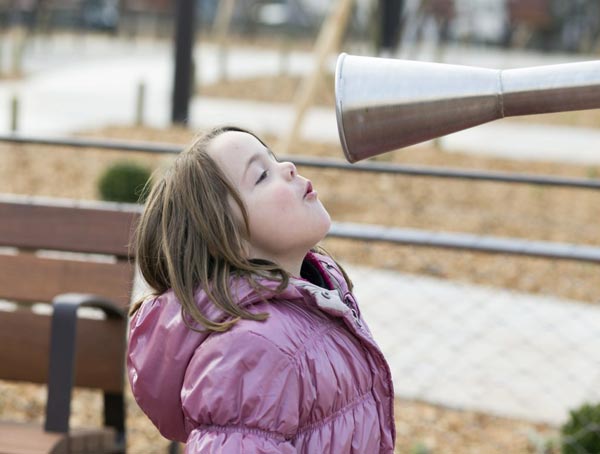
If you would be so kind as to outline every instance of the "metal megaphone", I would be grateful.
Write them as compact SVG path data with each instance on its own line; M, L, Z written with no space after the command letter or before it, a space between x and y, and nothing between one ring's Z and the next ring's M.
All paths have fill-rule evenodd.
M341 143L348 162L353 162L505 117L596 108L600 107L600 61L594 61L504 70L499 70L457 65L347 55L342 53L337 60L335 83L336 114Z

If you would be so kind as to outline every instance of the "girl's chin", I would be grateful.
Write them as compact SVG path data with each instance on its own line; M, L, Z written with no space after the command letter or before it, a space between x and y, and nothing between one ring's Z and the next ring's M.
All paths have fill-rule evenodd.
M325 238L329 232L332 224L331 220L328 214L327 215L326 219L323 220L323 227L321 231L321 237L319 240L319 242Z
M325 218L326 218L328 223L331 224L331 219L330 215L324 205L319 200L318 202L320 206L320 208L324 217Z

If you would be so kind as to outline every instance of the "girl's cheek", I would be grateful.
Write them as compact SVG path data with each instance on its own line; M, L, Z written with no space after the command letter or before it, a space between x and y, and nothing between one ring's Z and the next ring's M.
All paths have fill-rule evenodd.
M282 190L275 194L273 200L275 205L275 208L282 212L290 212L295 210L298 208L297 201L289 191Z
M280 203L284 204L288 204L294 201L299 196L288 187L281 187L272 192L275 200Z

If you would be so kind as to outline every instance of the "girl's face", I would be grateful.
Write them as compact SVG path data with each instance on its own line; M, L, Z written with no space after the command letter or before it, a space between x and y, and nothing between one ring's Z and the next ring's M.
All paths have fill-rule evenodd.
M270 151L255 137L250 134L229 130L213 139L208 148L208 153L216 162L238 191L247 211L250 231L248 248L249 258L260 258L273 261L294 275L299 275L299 268L306 253L322 239L328 231L331 223L329 215L321 203L310 181L298 174L294 165L289 162L278 162Z

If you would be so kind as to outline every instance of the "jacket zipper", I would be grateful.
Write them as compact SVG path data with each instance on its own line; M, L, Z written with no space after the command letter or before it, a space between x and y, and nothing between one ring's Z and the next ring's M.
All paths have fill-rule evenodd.
M344 296L340 285L338 281L335 277L330 270L335 268L327 262L321 261L321 263L325 265L330 277L330 280L333 284L339 296L341 301L350 309L353 317L358 326L362 329L362 324L359 317L357 312L351 303L349 296Z

